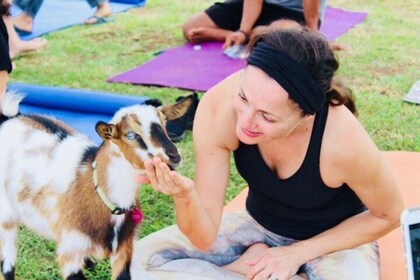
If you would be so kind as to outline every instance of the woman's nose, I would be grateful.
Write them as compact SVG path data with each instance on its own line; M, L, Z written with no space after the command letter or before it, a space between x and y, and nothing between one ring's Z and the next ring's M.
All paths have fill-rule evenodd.
M249 110L244 110L241 115L240 118L241 122L245 125L248 126L252 126L254 123L255 113L253 111Z

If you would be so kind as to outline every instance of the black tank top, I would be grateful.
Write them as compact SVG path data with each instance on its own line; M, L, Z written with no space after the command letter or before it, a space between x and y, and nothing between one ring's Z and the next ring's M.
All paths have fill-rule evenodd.
M266 229L283 236L299 240L307 239L335 226L346 219L365 210L365 206L351 189L345 184L338 188L330 188L324 184L321 177L319 164L322 139L328 114L328 103L316 115L309 145L304 161L296 173L286 179L280 179L277 175L264 161L257 145L247 145L241 142L238 149L234 151L234 159L239 173L247 182L249 186L249 192L246 202L246 207L251 216Z

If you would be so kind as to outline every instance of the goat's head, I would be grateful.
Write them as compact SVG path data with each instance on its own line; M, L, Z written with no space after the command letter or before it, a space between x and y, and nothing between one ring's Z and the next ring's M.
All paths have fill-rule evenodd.
M144 161L153 157L158 157L173 169L179 165L181 160L180 154L177 148L169 138L166 132L166 124L165 117L161 110L152 106L144 105L136 105L128 107L122 108L115 114L110 123L98 122L96 126L96 131L105 142L110 142L118 148L118 149L131 164L137 168L144 169Z

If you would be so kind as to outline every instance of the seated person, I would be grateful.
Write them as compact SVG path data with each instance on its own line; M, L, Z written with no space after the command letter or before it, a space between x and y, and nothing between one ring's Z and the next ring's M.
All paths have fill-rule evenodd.
M288 28L303 25L314 31L319 29L326 5L326 0L227 0L222 3L216 3L203 12L198 13L192 17L184 24L183 29L184 36L189 42L198 43L205 41L225 41L224 47L226 48L231 46L244 44L256 34L276 28Z
M195 118L193 132L196 161L196 173L194 181L171 169L157 157L145 163L147 174L139 177L142 182L149 180L155 190L173 198L177 224L147 236L136 243L131 268L133 279L254 279L318 279L329 280L380 279L380 263L377 240L398 226L400 214L404 207L394 174L355 115L354 101L349 91L345 91L336 84L334 76L339 64L326 38L318 33L300 29L279 29L255 37L249 44L250 50L246 68L230 76L211 89L201 98ZM223 214L225 197L230 175L230 159L232 154L239 173L250 187L245 210Z

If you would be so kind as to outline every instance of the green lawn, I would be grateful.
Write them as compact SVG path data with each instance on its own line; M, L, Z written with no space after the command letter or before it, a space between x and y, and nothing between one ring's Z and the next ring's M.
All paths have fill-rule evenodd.
M60 86L105 91L158 98L165 103L173 102L178 96L189 94L189 92L176 89L134 86L130 85L107 83L106 80L109 76L117 74L150 60L156 51L184 44L181 29L182 24L192 14L202 10L213 2L208 0L150 0L145 7L135 9L113 16L115 20L111 23L97 26L77 26L45 36L49 41L48 47L38 52L24 55L15 60L17 68L11 76L12 81L54 86ZM379 147L383 150L403 150L420 152L420 106L403 102L401 99L419 78L420 58L420 19L418 15L420 4L417 0L394 1L390 0L357 0L351 1L331 0L330 5L352 10L369 12L367 20L337 40L349 46L349 52L340 52L341 77L353 90L357 97L360 119ZM58 267L55 261L55 243L37 237L32 233L23 229L20 236L17 278L23 280L42 279L60 279ZM148 186L144 186L140 197L145 215L145 220L139 237L147 235L175 222L171 199L155 192ZM179 145L184 157L184 164L178 171L193 178L194 166L191 132ZM231 186L228 191L227 202L245 186L235 170L231 178ZM93 273L89 272L90 279L109 279L109 265L107 261L100 263Z

